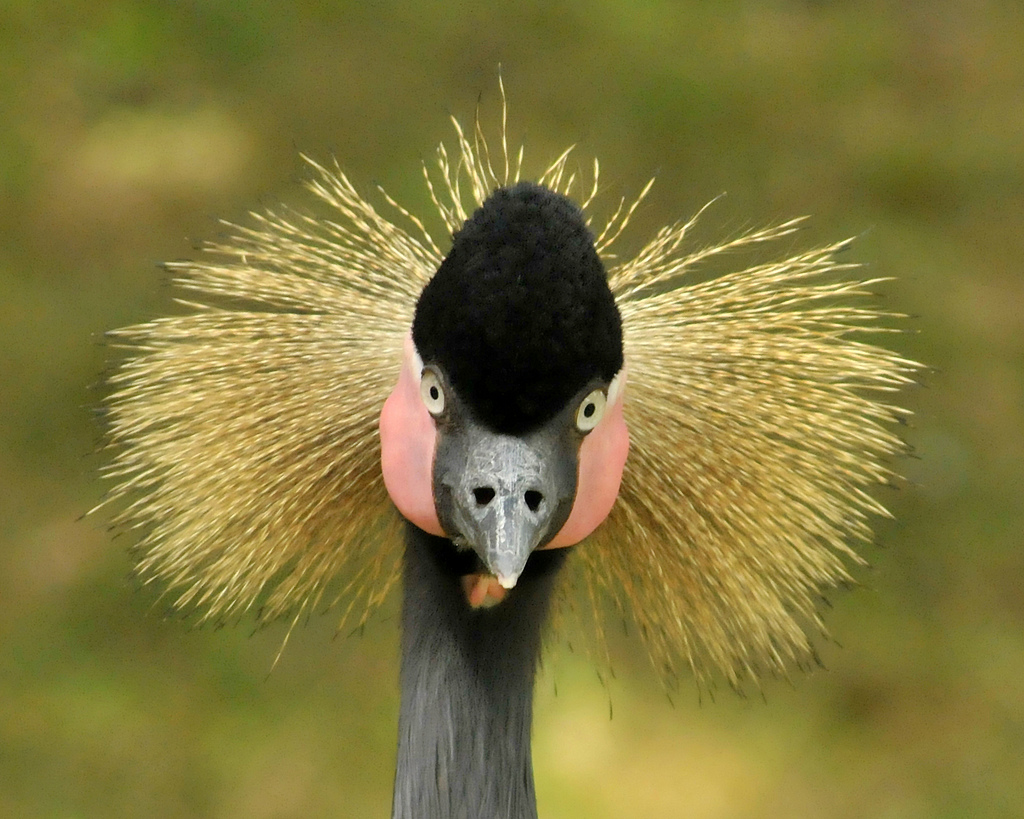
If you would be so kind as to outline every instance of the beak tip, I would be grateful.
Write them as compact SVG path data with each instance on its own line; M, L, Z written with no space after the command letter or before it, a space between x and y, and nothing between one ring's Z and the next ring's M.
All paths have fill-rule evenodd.
M512 589L516 584L518 579L518 575L497 575L497 580L500 586L506 590Z

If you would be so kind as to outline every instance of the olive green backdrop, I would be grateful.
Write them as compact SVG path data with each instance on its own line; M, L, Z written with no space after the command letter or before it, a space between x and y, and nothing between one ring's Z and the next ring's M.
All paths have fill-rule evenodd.
M935 368L903 399L918 413L908 435L920 458L903 463L907 485L882 494L897 520L882 523L859 590L837 596L828 622L837 641L820 646L827 670L765 685L764 695L702 697L686 686L667 701L630 640L617 647L616 679L602 686L588 660L561 649L549 655L539 690L534 758L543 817L1003 817L1024 815L1024 170L1024 7L1018 2L764 0L708 2L335 3L208 0L169 3L4 0L0 19L0 815L23 817L382 817L388 815L397 713L396 624L392 606L361 635L334 637L337 616L331 612L298 631L272 672L283 629L196 629L165 615L155 590L136 588L124 539L113 539L100 519L79 519L101 496L93 409L102 399L103 331L172 309L157 263L191 255L195 243L218 234L218 218L244 219L248 209L298 198L299 152L338 161L365 191L378 182L416 210L426 205L418 164L449 131L448 113L470 122L478 101L496 123L498 63L510 95L510 135L525 142L534 170L574 142L583 166L596 154L610 196L635 194L653 173L659 178L625 245L729 192L702 220L707 240L803 213L814 217L797 242L805 246L861 235L851 255L896 282L885 285L887 305L915 316L893 344Z

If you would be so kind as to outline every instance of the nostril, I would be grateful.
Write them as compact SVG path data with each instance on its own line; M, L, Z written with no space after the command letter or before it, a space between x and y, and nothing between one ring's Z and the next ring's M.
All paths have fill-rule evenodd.
M478 487L473 490L473 494L478 506L486 506L495 497L495 490L490 487Z
M531 512L536 512L539 508L543 499L543 496L541 492L534 490L529 490L525 492L524 498L527 505Z

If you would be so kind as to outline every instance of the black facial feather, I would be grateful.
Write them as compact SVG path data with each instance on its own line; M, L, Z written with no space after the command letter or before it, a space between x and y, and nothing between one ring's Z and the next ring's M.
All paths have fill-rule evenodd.
M498 432L518 435L553 417L569 399L594 378L610 380L623 364L621 320L590 232L578 207L567 198L535 183L524 182L496 190L454 235L452 248L418 300L413 326L413 340L424 362L440 365L455 389L481 422Z

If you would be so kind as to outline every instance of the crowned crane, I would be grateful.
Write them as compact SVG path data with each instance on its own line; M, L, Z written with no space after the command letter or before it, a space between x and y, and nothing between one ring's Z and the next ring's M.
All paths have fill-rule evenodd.
M661 673L722 674L733 686L813 657L805 628L821 626L816 604L823 590L849 578L850 541L869 539L868 515L886 513L867 489L892 478L888 460L902 445L888 425L906 414L883 399L909 381L916 364L855 337L889 315L851 302L872 284L842 275L853 266L835 260L843 242L695 283L691 272L710 257L789 235L798 221L743 234L718 246L689 247L691 220L663 229L632 259L616 260L610 249L636 208L622 203L599 229L591 214L598 174L578 205L567 152L532 182L522 180L522 151L510 157L503 122L500 152L489 150L479 124L468 136L456 123L457 151L439 148L437 169L424 168L430 194L452 240L445 253L421 220L380 192L401 227L363 198L339 168L316 166L308 188L332 210L325 218L293 212L257 214L199 261L171 264L178 285L196 296L184 313L113 333L130 351L114 376L109 408L115 522L138 530L138 567L143 577L176 591L174 603L220 619L253 609L262 621L346 599L346 615L362 620L402 578L401 696L393 819L537 817L530 749L533 684L546 620L561 588L583 586L589 609L609 598L636 622Z

